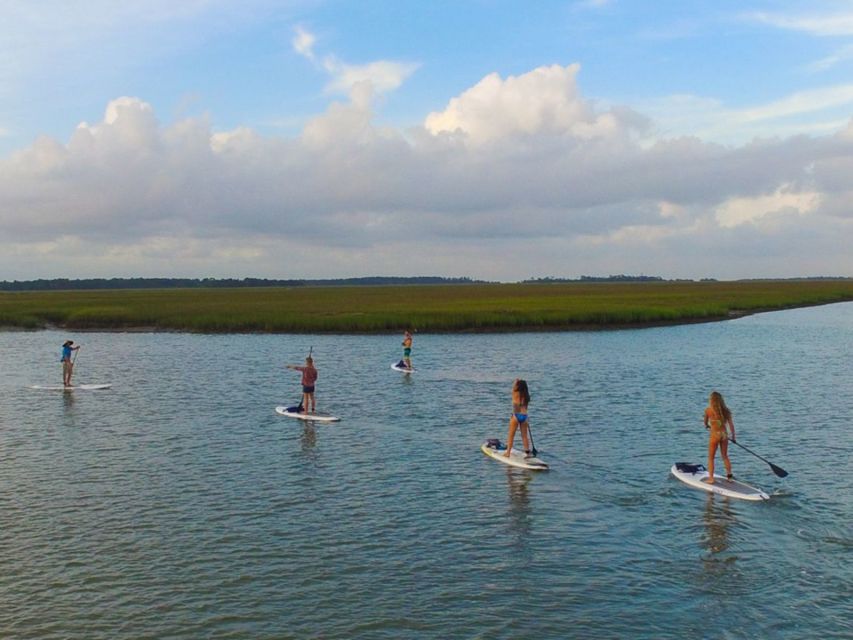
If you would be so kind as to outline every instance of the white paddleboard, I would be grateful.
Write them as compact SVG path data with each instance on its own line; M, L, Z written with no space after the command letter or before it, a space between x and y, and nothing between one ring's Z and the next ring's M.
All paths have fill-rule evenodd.
M112 384L84 384L80 385L65 386L61 385L34 385L30 386L31 389L44 390L63 391L86 390L102 390L111 388Z
M481 446L481 451L488 456L505 464L516 467L531 470L548 470L550 466L538 457L526 458L523 451L513 448L509 457L505 457L506 449L505 445L499 443L497 447L494 445L494 441L486 441Z
M299 412L294 410L290 407L282 406L277 406L275 410L279 415L281 415L306 421L327 422L335 422L340 421L340 418L326 413L320 412L315 413Z
M715 481L712 485L705 481L709 476L707 469L702 464L676 463L671 468L672 475L690 486L723 496L754 501L768 500L770 496L761 490L736 480L729 480L725 477L715 473L714 477Z
M400 372L410 374L415 371L414 367L412 368L408 368L404 366L400 366L399 362L391 364L391 369Z

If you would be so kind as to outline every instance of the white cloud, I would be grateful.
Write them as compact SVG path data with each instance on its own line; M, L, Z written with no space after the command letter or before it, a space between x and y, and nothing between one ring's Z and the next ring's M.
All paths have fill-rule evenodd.
M590 103L579 95L576 79L581 65L573 64L565 67L558 65L537 68L528 73L503 79L496 73L489 74L476 85L450 101L444 111L430 113L425 120L425 128L435 135L442 133L461 133L473 144L483 144L518 134L529 135L563 135L583 140L613 137L625 132L632 125L621 120L614 112L596 112Z
M382 60L359 65L343 62L334 55L327 55L319 62L314 50L317 38L303 27L296 27L293 42L294 50L323 69L331 78L326 87L327 92L349 95L355 90L361 98L370 95L388 93L400 87L418 68L420 64Z
M403 82L417 70L418 64L387 61L377 61L363 65L353 65L342 63L331 56L324 61L324 66L333 78L327 87L329 91L346 94L359 84L364 83L368 84L378 93L386 93L394 90L401 86Z
M461 94L419 128L404 131L376 124L370 100L356 95L310 120L300 135L291 138L267 137L245 126L215 133L204 117L162 124L150 103L128 96L111 102L98 122L81 124L66 143L45 136L0 162L0 269L7 278L104 275L190 275L296 277L437 273L513 280L528 276L626 272L685 277L726 277L852 274L848 248L853 242L853 126L831 136L778 138L727 147L684 136L640 141L644 119L625 109L600 107L582 96L576 82L577 68L556 66L505 79L493 74ZM793 101L778 109L754 110L753 118L794 110ZM524 256L523 274L507 255Z
M821 88L798 92L784 98L762 106L741 110L734 112L736 118L745 123L770 120L818 112L840 106L850 108L853 104L853 84L845 84L836 86Z
M807 71L814 73L826 71L838 65L853 59L853 45L846 45L835 50L832 54L814 62L806 66Z
M0 23L0 90L14 91L18 83L59 69L66 73L79 72L108 58L110 67L118 70L141 59L149 60L186 47L189 43L198 42L265 14L275 5L271 0L247 0L238 4L224 0L148 0L144 2L114 2L110 0L88 0L84 3L73 3L62 0L40 0L36 2L4 2L2 9L3 19Z
M800 215L804 215L816 211L820 203L820 194L813 191L809 192L799 192L791 190L791 185L783 185L772 194L750 197L736 197L728 200L717 207L715 216L720 225L724 227L734 227L773 215L794 213Z
M311 60L315 60L315 55L313 50L316 40L315 36L301 26L297 26L295 29L295 34L292 43L294 50L299 54Z
M640 103L639 109L650 116L657 125L662 136L695 135L705 140L733 144L742 144L759 137L784 137L798 134L825 135L832 134L845 126L853 109L853 84L845 84L797 92L766 104L740 108L727 107L718 100L688 95L676 95Z
M817 15L813 14L801 14L797 15L776 13L757 12L755 13L747 14L747 18L782 29L798 31L821 37L853 35L853 12Z

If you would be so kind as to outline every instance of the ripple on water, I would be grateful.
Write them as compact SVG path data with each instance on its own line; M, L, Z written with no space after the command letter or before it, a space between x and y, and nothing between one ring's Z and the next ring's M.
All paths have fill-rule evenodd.
M402 377L387 367L398 354L397 336L214 336L167 334L87 334L86 380L111 380L114 389L100 394L40 394L19 385L49 379L44 354L66 336L51 332L0 335L0 348L15 342L17 369L0 372L0 602L0 636L14 638L311 638L710 637L839 638L851 636L851 508L848 425L853 305L745 317L734 322L636 331L468 336L416 336L417 376ZM704 460L706 440L700 414L711 388L721 388L735 413L741 440L792 474L781 481L759 460L733 450L735 474L771 493L770 502L754 504L694 491L668 475L674 460ZM535 474L498 465L477 450L484 437L507 437L509 386L518 374L531 380L531 420L536 443L553 466L550 473ZM303 424L277 418L272 408L293 400L299 380L279 364L300 359L312 344L321 370L317 399L345 419L334 425Z

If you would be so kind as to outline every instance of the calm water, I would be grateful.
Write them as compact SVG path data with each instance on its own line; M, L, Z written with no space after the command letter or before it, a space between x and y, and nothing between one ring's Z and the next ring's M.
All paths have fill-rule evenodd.
M234 638L850 638L853 634L853 439L853 303L759 315L730 322L632 331L501 335L416 335L413 355L420 372L408 378L390 370L402 336L289 336L90 333L69 336L84 343L77 362L76 383L113 382L112 391L68 393L30 390L27 385L60 382L58 354L65 332L0 332L0 637L49 639ZM773 495L765 504L713 497L682 484L667 474L673 461L704 461L707 435L700 421L709 390L721 389L733 410L739 441L791 473L780 481L764 463L733 446L734 474ZM477 450L484 437L506 437L510 386L517 375L530 380L532 433L553 471L543 474L508 469ZM342 415L340 424L312 426L274 415L276 404L292 404L299 396L298 376L282 365L300 362L311 345L320 371L318 407Z

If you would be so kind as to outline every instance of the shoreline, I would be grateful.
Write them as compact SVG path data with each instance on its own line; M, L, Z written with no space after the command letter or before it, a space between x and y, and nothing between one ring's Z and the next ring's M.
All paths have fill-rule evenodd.
M464 327L452 329L435 329L420 331L415 328L416 333L441 335L454 334L546 333L636 330L730 321L759 314L853 302L848 299L822 302L795 304L778 307L765 307L746 310L729 311L726 315L703 317L687 317L679 319L655 320L644 322L569 323L564 325L508 325L504 327ZM198 330L175 327L162 327L154 325L141 325L90 327L76 327L72 324L48 323L37 328L0 325L0 331L13 332L63 331L82 333L170 333L210 335L356 335L395 335L406 327L380 330L325 330L321 329L300 331L267 330L249 329Z

